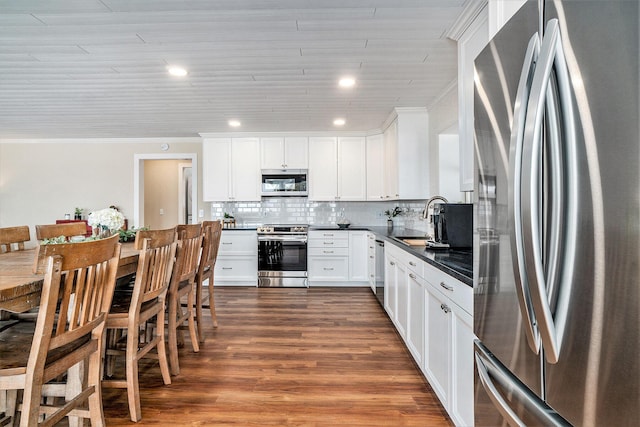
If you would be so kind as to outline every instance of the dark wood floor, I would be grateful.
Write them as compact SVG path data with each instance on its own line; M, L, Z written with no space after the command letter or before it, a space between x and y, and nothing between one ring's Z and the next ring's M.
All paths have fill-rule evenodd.
M314 288L308 289L216 288L219 327L214 331L209 318L206 339L199 354L193 353L188 345L181 349L181 372L168 387L163 385L157 364L150 364L141 371L141 399L143 420L136 424L129 421L125 390L105 390L104 407L107 425L132 425L193 426L197 425L272 426L451 426L448 417L428 384L416 367L390 322L368 288Z

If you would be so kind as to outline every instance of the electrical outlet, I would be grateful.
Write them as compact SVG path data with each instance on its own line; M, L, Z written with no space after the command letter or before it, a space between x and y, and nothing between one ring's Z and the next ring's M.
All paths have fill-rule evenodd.
M198 212L198 214L199 218L203 218L204 216L204 210L202 209L201 208Z
M160 208L159 214L162 215L164 215L164 209L162 208Z

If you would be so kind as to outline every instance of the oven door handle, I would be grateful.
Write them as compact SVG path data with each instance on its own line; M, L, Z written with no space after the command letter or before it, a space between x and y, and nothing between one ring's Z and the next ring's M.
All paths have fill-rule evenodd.
M298 236L258 236L258 241L273 241L290 242L294 242L307 243L307 238L306 236L302 237Z

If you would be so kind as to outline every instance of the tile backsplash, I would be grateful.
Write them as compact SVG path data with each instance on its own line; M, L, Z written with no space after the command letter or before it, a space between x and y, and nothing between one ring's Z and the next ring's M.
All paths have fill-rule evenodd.
M231 214L236 218L238 226L256 226L264 224L294 224L298 223L316 225L335 225L343 216L353 225L385 226L387 219L383 211L394 209L397 205L404 212L394 218L394 226L426 231L430 229L428 222L422 218L425 200L407 201L375 202L323 202L311 201L306 198L288 197L263 199L259 202L211 202L211 215L213 219L222 218L225 212Z

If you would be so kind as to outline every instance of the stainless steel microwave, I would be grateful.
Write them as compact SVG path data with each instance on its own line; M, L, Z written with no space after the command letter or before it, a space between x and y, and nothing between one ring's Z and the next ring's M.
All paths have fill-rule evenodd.
M289 196L306 197L308 194L307 170L301 169L277 169L273 170L262 170L261 189L261 193L263 197Z

